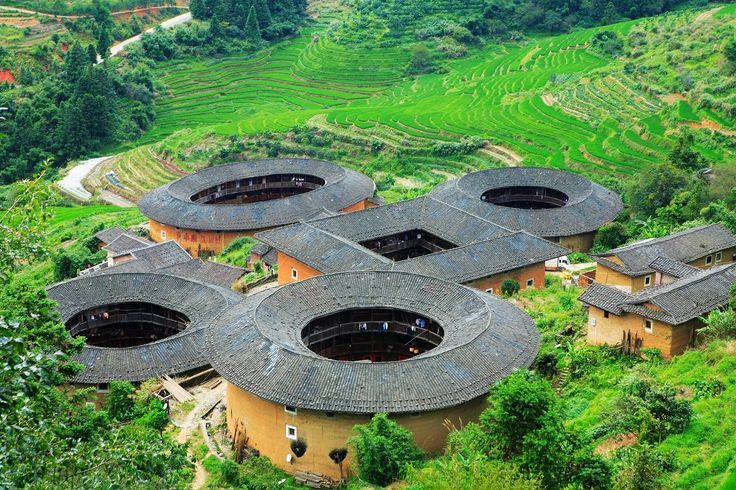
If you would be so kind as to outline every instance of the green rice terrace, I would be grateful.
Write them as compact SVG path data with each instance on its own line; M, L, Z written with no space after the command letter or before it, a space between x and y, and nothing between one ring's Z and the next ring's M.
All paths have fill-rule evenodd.
M700 63L710 60L718 48L718 33L733 27L736 5L729 6L704 12L686 11L548 38L483 48L462 59L449 61L445 73L408 77L405 73L410 54L406 46L375 48L349 46L333 41L329 25L315 24L296 37L254 55L206 60L186 60L161 64L158 70L164 89L158 102L156 126L136 144L162 143L119 159L123 183L137 165L158 166L152 181L134 179L139 193L176 176L175 166L197 166L197 147L204 148L202 141L236 135L285 134L300 124L324 132L348 150L329 157L356 168L375 157L355 156L371 144L398 151L412 164L392 171L404 187L419 187L469 169L503 165L546 165L594 175L627 176L642 167L666 158L681 127L689 126L698 130L697 149L716 163L733 155L723 142L733 138L734 121L716 111L699 109L687 96L661 85L663 79L676 79L677 74L663 73L662 60L671 48L664 40L675 38L694 40L682 48L688 68L703 78ZM591 47L591 38L601 30L615 31L624 39L635 36L650 45L637 48L637 70L632 70L626 57L613 58ZM478 152L443 154L436 145L474 135L488 141ZM157 154L174 155L167 170L151 159ZM380 158L375 167L384 171Z

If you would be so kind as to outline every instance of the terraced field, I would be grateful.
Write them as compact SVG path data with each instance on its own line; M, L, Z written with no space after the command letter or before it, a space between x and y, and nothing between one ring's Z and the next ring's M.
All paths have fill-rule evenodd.
M369 48L342 45L331 39L327 24L315 24L299 36L254 55L202 61L185 60L162 65L158 73L166 89L157 106L156 126L136 144L164 143L158 147L190 147L211 136L251 135L268 131L278 133L303 124L328 132L337 140L366 142L378 141L412 156L413 171L419 174L433 170L454 173L500 164L547 165L595 175L625 176L666 157L681 125L713 131L712 120L718 123L721 136L733 130L733 121L697 108L686 100L672 100L651 94L636 71L625 70L625 63L601 54L590 47L590 40L599 29L614 30L625 38L632 28L677 29L697 21L699 11L681 12L517 44L490 46L449 64L445 73L425 75L415 78L405 76L409 55L407 47ZM478 153L449 159L439 157L431 151L436 142L455 141L470 135L486 138L490 144ZM150 182L140 183L137 166L156 167L151 155L136 149L117 168L125 185L152 187ZM734 157L723 146L699 144L698 149L716 162ZM155 184L176 175L159 165L155 172ZM715 17L729 19L736 17L735 4L721 9ZM174 165L189 165L174 158ZM417 177L421 184L429 184L425 178Z

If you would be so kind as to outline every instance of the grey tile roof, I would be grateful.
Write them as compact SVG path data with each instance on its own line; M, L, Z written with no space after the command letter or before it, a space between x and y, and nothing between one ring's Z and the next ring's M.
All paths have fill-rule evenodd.
M189 261L192 257L175 241L167 241L131 251L133 259L91 273L92 275L105 274L112 274L124 272L151 272L185 262Z
M320 213L324 209L331 211L339 211L373 195L375 191L375 184L367 176L325 161L302 159L271 159L238 163L207 168L160 187L143 196L138 204L143 214L156 221L181 228L204 230L256 230L298 222ZM204 189L233 180L282 173L293 173L313 175L325 179L325 185L309 192L281 199L241 204L202 204L192 202L191 196Z
M484 170L468 174L460 178L443 183L432 190L429 196L515 231L524 230L541 237L569 236L593 231L616 218L623 206L621 199L617 194L579 175L554 169L527 167L515 167ZM482 201L480 195L491 189L515 186L535 186L551 188L568 194L569 200L565 206L552 209L531 210L519 209L501 206Z
M120 227L117 226L97 232L94 236L100 241L106 243L110 243L116 238L125 233L130 233L127 231Z
M264 399L307 409L366 414L378 412L398 413L434 410L456 405L487 394L488 387L513 371L531 364L539 348L539 335L530 317L508 302L458 284L415 274L373 271L344 273L320 276L247 297L234 308L224 313L206 333L206 353L213 367L231 383ZM345 309L368 307L397 308L431 318L444 328L444 339L437 348L405 361L378 363L366 363L330 360L310 351L301 340L301 329L311 320Z
M733 263L695 272L668 284L640 290L633 294L628 294L615 288L595 283L578 298L583 302L617 314L628 312L661 321L673 325L678 325L699 317L714 309L722 307L729 303L731 286L736 280L736 269ZM648 308L647 303L655 304L658 309Z
M122 233L110 242L105 242L108 244L102 248L114 255L123 254L138 249L154 245L154 242L126 233Z
M157 272L181 277L217 285L225 288L229 288L247 272L245 268L208 261L204 261L198 258L192 258L190 260L157 270Z
M656 271L669 276L677 278L681 278L700 271L697 267L694 267L687 264L664 256L658 257L649 264L650 268Z
M568 251L556 244L524 232L517 232L506 235L448 250L418 257L413 259L391 264L390 270L413 272L462 283L527 266L565 255Z
M164 375L180 373L207 365L208 361L203 353L204 331L218 315L232 307L242 297L235 292L216 286L163 274L121 273L117 274L85 276L57 284L48 288L49 296L58 302L62 320L66 321L78 313L96 307L117 303L141 301L160 305L185 314L190 320L189 326L183 331L170 337L141 346L124 348L110 348L87 346L74 359L85 366L85 370L73 378L73 382L95 384L118 380L139 381Z
M251 248L251 253L259 256L262 262L269 266L276 265L278 260L278 251L272 247L262 242L259 242Z
M716 223L692 228L660 238L643 240L614 249L594 257L596 261L619 272L632 276L640 276L652 272L651 263L659 257L664 257L681 262L690 262L720 250L736 246L736 237L726 228L721 224ZM617 257L623 264L610 260L611 255Z
M265 231L257 234L259 240L323 273L330 273L353 270L390 269L428 274L443 279L466 282L563 255L568 251L564 248L526 233L515 233L488 221L428 197L424 197L397 203ZM362 246L358 243L388 235L404 232L413 229L422 229L455 244L459 247L407 260L397 263Z

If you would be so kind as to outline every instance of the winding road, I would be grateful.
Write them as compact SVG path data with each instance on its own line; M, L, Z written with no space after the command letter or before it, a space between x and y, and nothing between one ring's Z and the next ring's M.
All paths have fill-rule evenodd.
M188 12L169 19L156 26L149 29L140 34L124 40L114 45L110 49L110 56L115 56L124 51L126 47L140 40L143 34L153 32L158 28L169 29L192 20L191 12ZM102 62L98 54L98 63Z

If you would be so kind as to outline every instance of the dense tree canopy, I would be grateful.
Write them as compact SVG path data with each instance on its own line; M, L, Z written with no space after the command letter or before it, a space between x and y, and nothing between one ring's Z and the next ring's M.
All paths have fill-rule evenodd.
M42 286L16 275L17 264L41 256L45 252L42 228L47 216L44 209L49 195L41 181L32 181L22 185L10 204L0 215L0 276L3 286L0 292L0 401L0 488L74 489L79 488L186 488L192 476L191 465L184 446L161 434L162 425L166 420L159 401L146 396L141 397L136 420L129 420L121 409L113 412L120 422L113 423L109 412L89 406L90 390L62 390L70 376L84 368L71 357L83 346L83 338L72 339L59 317L55 303L48 298ZM121 405L119 396L116 404Z

